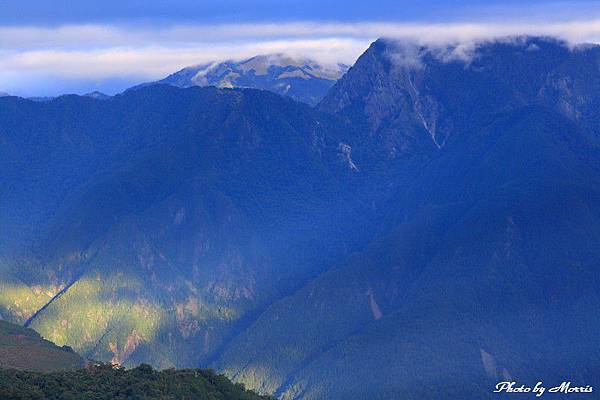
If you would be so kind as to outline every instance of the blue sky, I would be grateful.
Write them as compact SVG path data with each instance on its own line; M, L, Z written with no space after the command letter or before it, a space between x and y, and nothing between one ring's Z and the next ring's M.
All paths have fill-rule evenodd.
M528 1L496 0L436 1L393 0L374 1L333 1L319 0L289 1L260 0L251 2L230 0L210 1L173 0L169 1L61 0L44 1L0 0L0 91L26 96L43 96L99 90L113 94L140 82L159 78L187 65L232 58L242 58L261 53L282 52L311 57L325 63L343 62L352 63L372 40L380 36L395 36L428 42L463 41L515 34L552 34L574 41L600 41L600 1Z
M170 23L216 23L282 21L344 21L349 22L372 21L420 21L424 22L457 21L492 18L501 10L503 16L520 17L523 9L534 10L540 15L553 16L557 8L561 9L561 17L579 15L589 15L600 3L594 0L558 1L531 0L527 1L507 0L420 1L416 0L343 1L311 0L257 0L251 1L229 0L211 0L207 1L175 0L162 1L150 0L76 0L39 0L35 1L1 0L0 24L35 24L54 25L78 23L113 23L149 20Z

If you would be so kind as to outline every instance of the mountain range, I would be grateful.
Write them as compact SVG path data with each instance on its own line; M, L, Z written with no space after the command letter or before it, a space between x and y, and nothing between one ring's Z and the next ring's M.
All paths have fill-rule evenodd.
M0 98L0 219L4 229L0 241L0 317L32 328L59 345L70 345L85 357L133 366L145 361L159 368L209 366L259 392L286 399L494 398L493 387L500 380L594 383L600 346L595 311L600 305L600 185L598 121L600 46L572 46L552 38L520 37L478 43L472 46L424 46L388 39L376 40L314 107L265 90L205 87L176 88L172 82L189 82L202 68L164 84L146 85L105 100L68 95L41 103L13 97Z
M136 90L144 87L163 84L181 88L214 86L220 88L250 88L270 91L310 105L315 106L342 75L350 68L344 64L337 64L333 66L327 66L310 59L294 57L281 53L255 56L241 61L233 61L213 62L187 67L158 81L142 83L126 90ZM94 91L83 95L100 100L105 100L113 97L99 91ZM56 96L28 97L29 100L43 102L53 100ZM6 97L11 95L0 91L0 97Z

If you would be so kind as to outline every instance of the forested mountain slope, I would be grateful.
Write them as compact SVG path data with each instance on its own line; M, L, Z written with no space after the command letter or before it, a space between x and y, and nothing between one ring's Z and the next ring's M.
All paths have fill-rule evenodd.
M3 124L5 187L0 205L8 232L34 226L21 248L11 245L11 236L5 237L11 256L2 263L2 291L0 311L4 317L32 327L58 344L69 344L86 357L131 365L144 361L163 367L196 365L209 359L245 321L274 300L296 289L367 235L363 230L349 231L356 221L366 220L360 210L368 207L348 187L354 171L339 146L344 126L301 104L264 91L205 88L179 89L161 85L144 88L106 101L70 96L39 104L16 98L4 99L0 114Z

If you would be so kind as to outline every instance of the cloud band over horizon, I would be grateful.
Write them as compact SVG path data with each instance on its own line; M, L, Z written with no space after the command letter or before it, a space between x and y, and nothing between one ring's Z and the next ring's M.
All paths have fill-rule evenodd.
M184 24L153 27L141 25L130 26L103 24L66 25L54 27L18 26L0 26L0 90L23 96L54 95L66 92L82 92L96 90L103 90L112 94L142 81L158 79L189 65L229 59L243 59L259 54L283 52L296 56L309 57L325 64L341 63L352 64L371 42L379 37L393 37L433 45L476 41L516 35L533 35L554 36L573 43L600 42L600 19L541 23L406 23L362 22L358 23L308 22L233 24Z

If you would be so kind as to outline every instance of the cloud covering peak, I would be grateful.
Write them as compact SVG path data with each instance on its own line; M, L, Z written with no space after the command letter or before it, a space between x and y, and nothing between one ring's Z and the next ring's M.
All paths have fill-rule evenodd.
M114 93L141 81L156 79L187 66L229 59L239 60L262 54L282 52L300 57L309 57L326 65L339 63L352 64L371 42L379 37L395 38L426 45L456 44L516 35L532 35L555 36L573 43L600 42L600 19L551 22L518 23L419 23L364 22L350 23L326 22L291 22L279 24L275 23L147 25L99 24L67 25L55 27L25 26L0 26L0 90L23 95L51 95L71 91L85 92L100 90Z

